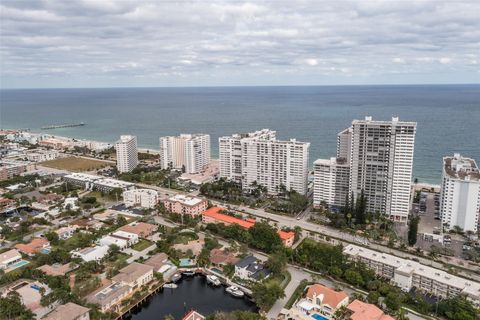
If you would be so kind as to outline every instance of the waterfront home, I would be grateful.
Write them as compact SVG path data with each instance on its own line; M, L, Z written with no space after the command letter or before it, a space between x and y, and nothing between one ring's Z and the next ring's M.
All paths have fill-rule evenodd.
M190 311L190 312L185 315L182 319L183 320L202 320L207 319L204 316L197 312L193 310Z
M127 285L132 288L133 291L148 283L153 280L153 272L154 268L151 266L135 262L134 262L119 270L119 273L112 278L112 282L120 283L124 285Z
M127 232L136 234L138 237L142 238L146 238L150 236L157 230L157 226L156 225L142 222L136 222L136 221L129 224L125 225L118 229L119 230Z
M18 250L14 249L12 249L7 251L0 254L0 270L4 270L9 268L20 262L22 259L22 257Z
M318 314L328 318L332 317L337 310L342 307L346 307L348 305L349 299L348 295L342 291L336 291L332 289L319 284L315 284L310 286L307 292L305 299L300 300L295 307L307 315Z
M63 305L57 306L54 310L41 319L43 320L89 320L90 318L89 313L90 309L71 302Z
M164 253L158 253L148 259L149 260L144 261L144 264L150 266L151 266L155 269L152 271L157 272L161 272L159 271L163 266L168 264L168 255Z
M213 265L218 267L222 267L229 264L234 265L241 259L238 258L233 254L225 250L224 250L216 248L210 251L210 261Z
M66 226L58 229L55 232L58 236L60 240L66 240L72 237L74 233L78 228L77 226Z
M355 300L347 306L347 315L346 319L351 320L394 320L394 318L386 314L380 309L376 306L372 304L365 303L359 300Z
M257 281L268 277L272 272L264 266L264 264L252 255L250 255L237 262L235 265L235 270L234 275L239 278L243 280Z
M71 252L72 257L76 257L80 258L86 262L93 261L99 261L105 257L108 253L109 247L107 246L97 246L93 247L88 247L80 250L76 250L72 251Z
M208 201L205 199L183 195L178 194L163 201L163 206L164 204L165 209L171 212L179 214L187 214L193 216L198 216L207 209L208 205Z
M87 302L94 304L98 306L101 312L106 312L111 309L115 310L120 302L124 299L128 297L132 291L132 289L130 286L119 283L114 282L106 285L95 291L86 298Z
M76 266L72 263L68 263L64 264L54 263L56 264L48 265L43 265L37 268L37 269L50 276L63 276L67 274L69 272L73 270L79 266Z
M20 252L29 256L33 256L37 253L49 253L50 251L50 244L48 240L44 238L33 238L29 243L25 244L17 244L16 243L15 248L19 250Z

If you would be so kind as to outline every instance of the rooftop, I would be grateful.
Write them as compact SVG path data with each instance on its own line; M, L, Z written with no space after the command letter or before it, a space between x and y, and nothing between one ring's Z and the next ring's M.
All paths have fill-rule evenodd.
M12 249L10 250L0 254L0 262L2 262L10 260L16 258L21 258L21 255L18 250L14 249Z
M156 230L157 226L152 224L141 222L132 222L132 223L125 225L118 229L121 231L137 234L139 236L145 236L150 234Z
M43 238L35 238L30 242L26 244L18 244L14 247L21 251L28 254L32 254L35 253L42 248L49 245L49 241L47 239Z
M63 264L43 265L42 266L37 268L39 270L50 276L63 276L70 271L74 269L74 265L70 263L69 263L62 265Z
M321 299L323 304L329 305L330 307L335 308L343 301L347 298L348 300L348 295L343 291L336 291L332 289L319 284L315 284L310 286L307 293L307 297L313 300L314 298L320 296L324 296Z
M153 271L153 267L148 265L135 262L134 262L121 269L117 275L113 277L112 276L112 281L117 282L125 282L130 283L135 281L142 276L149 272Z
M480 181L480 172L474 159L463 157L459 154L456 154L452 157L444 157L443 160L444 170L444 174L448 175L451 179L452 178L468 181Z
M116 300L117 298L122 296L127 293L131 290L129 286L118 283L112 283L114 284L109 284L101 288L87 297L87 302L100 305L107 305Z
M390 316L385 314L381 309L372 304L365 303L359 300L355 300L347 306L347 309L353 313L350 317L351 320L394 320L394 318Z
M69 303L56 307L53 311L43 318L43 320L74 320L83 315L89 312L90 309L70 302Z
M169 198L168 201L177 202L187 206L195 206L207 200L199 198L187 196L185 195L178 194L174 196Z
M241 219L221 213L223 209L219 207L212 207L203 212L203 215L228 224L235 224L239 225L244 228L248 229L252 227L255 223L254 221Z

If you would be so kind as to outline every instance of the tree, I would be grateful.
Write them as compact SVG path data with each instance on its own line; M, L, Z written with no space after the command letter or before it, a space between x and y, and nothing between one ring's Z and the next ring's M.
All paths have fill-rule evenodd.
M59 237L57 233L52 231L45 233L45 238L53 245L57 245L59 241Z
M268 258L266 265L272 272L275 275L279 275L284 272L287 264L287 258L286 254L282 251L277 251Z
M279 299L285 297L284 291L276 280L272 280L268 281L264 281L255 283L252 287L252 296L257 305L263 310L267 310Z
M17 293L7 295L6 297L0 297L0 320L21 319L34 319L35 317L33 313L23 305L19 296Z
M417 238L418 226L420 219L418 216L415 216L415 217L411 219L409 226L408 235L408 244L411 246L415 245Z
M439 315L444 316L450 320L478 320L479 310L474 307L464 296L458 295L457 296L450 298L445 299L440 301L438 305L438 311Z
M366 199L364 194L364 190L362 188L360 195L357 199L355 206L355 223L358 224L365 224L366 216Z
M385 304L389 310L394 311L398 311L400 308L402 304L404 299L404 295L400 293L395 290L388 293L384 301Z
M251 237L251 245L258 249L269 253L273 251L278 248L282 247L282 241L276 230L269 225L268 223L264 222L259 222L252 227L248 230Z

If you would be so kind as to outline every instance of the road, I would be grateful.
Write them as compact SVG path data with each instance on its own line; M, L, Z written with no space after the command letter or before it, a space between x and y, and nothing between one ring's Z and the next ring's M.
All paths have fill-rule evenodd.
M155 249L156 249L156 244L154 244L150 246L142 251L136 251L130 248L125 249L124 252L128 254L132 254L132 256L127 259L128 264L133 262L141 257L145 258L145 259L149 257L148 254L151 251Z

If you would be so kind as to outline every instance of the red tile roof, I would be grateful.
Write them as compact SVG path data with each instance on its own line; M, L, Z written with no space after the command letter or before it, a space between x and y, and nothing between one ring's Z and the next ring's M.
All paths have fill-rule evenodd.
M203 212L204 213L202 214L206 216L227 224L236 224L244 228L248 229L252 227L255 223L250 218L248 221L220 213L223 209L219 207L212 207Z
M354 313L350 317L351 320L394 320L394 318L386 314L380 309L376 306L372 304L365 303L359 300L355 300L347 306L347 309Z
M277 232L281 239L285 241L286 240L293 238L295 235L295 233L291 231L287 232L286 231L278 230Z
M44 238L34 238L30 243L24 244L19 244L15 245L16 248L21 251L28 254L32 254L37 252L38 251L44 247L42 246L48 245L49 241Z
M345 300L349 296L345 292L341 291L336 291L332 289L319 284L314 284L308 289L307 296L310 299L314 300L314 297L319 297L317 296L323 295L322 305L323 304L329 305L332 308L337 308L341 302Z

